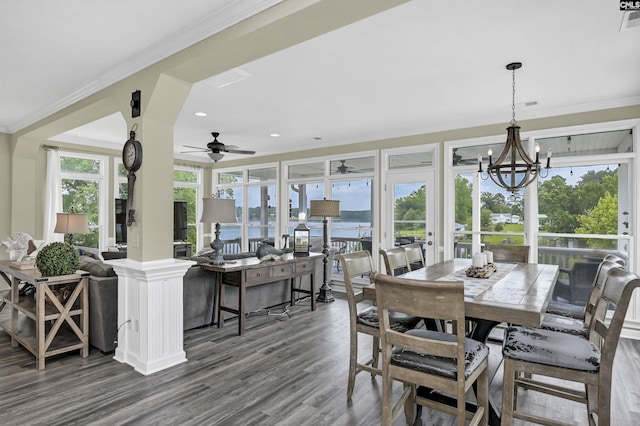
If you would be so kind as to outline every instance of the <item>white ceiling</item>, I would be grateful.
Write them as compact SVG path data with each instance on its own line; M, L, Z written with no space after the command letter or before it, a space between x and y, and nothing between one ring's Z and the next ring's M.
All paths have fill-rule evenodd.
M523 61L523 68L516 72L516 116L518 120L621 106L640 104L640 27L620 32L624 14L615 0L550 1L503 0L440 2L415 0L388 11L244 65L239 68L194 85L175 126L176 153L187 150L183 145L207 146L212 131L221 132L220 141L258 152L256 156L306 149L481 125L510 122L511 114L511 73L504 68L508 62ZM94 2L71 0L47 2L0 0L0 38L4 65L0 67L0 129L12 133L74 101L273 4L276 0L109 1L96 8ZM65 142L121 147L128 135L122 117L109 117L54 138ZM175 155L210 162L206 154ZM209 114L204 119L193 115L197 110ZM229 154L224 159L236 159L242 156ZM537 100L535 107L523 105Z

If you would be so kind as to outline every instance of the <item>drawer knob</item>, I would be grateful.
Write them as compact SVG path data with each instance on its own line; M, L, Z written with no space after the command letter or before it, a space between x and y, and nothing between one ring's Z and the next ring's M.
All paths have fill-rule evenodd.
M261 276L261 273L257 272L259 273L256 273L257 278L258 277Z
M281 268L281 272L285 272L285 269L283 268Z

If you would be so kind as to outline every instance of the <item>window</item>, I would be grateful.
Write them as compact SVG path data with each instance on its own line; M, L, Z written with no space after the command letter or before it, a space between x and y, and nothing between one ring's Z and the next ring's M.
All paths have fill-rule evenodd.
M202 239L198 238L199 220L198 214L200 201L202 197L202 170L192 168L175 166L174 169L174 202L186 202L187 208L187 237L186 241L191 243L195 249L202 246Z
M535 143L539 144L542 152L552 149L552 167L546 175L519 193L512 194L497 187L489 180L480 179L477 169L478 155L484 156L493 142L481 141L448 144L451 168L450 177L453 196L448 201L455 211L454 219L446 224L452 236L449 245L455 257L469 257L474 243L528 244L535 250L530 257L541 263L556 264L568 270L577 262L596 262L609 252L627 259L633 243L629 222L632 205L633 172L632 167L635 151L632 131L627 128L600 132L579 132L549 137L531 137L522 141L532 149Z
M373 230L373 182L376 166L376 158L373 154L360 157L344 157L320 160L314 160L304 163L286 164L287 178L289 218L287 226L287 233L293 236L293 230L298 224L299 213L304 212L308 215L311 200L331 199L340 201L340 217L328 218L328 238L330 245L342 253L346 253L362 249L363 240L371 241ZM323 238L323 217L307 217L307 224L313 237ZM334 264L333 274L339 273Z
M276 245L276 232L278 224L277 169L276 165L264 165L259 167L215 171L214 193L219 197L235 199L237 224L227 224L221 225L221 239L225 242L224 253L237 253L243 251L255 251L264 240Z
M105 175L107 157L99 156L60 152L60 170L63 208L64 212L72 211L79 213L86 213L88 217L89 232L85 234L74 234L74 245L95 248L101 248L107 245L106 219L108 215L106 210L108 205L107 201L108 186Z

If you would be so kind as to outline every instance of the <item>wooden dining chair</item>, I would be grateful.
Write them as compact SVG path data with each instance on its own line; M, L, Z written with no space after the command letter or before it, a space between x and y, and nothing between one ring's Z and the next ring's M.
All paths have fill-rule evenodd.
M502 426L510 426L515 418L542 424L562 424L554 420L521 410L526 407L518 397L518 387L586 404L590 424L612 425L610 409L613 363L621 331L633 291L640 286L640 276L620 268L612 268L609 272L595 310L589 329L589 340L569 334L527 327L509 327L505 332L503 348L504 368L502 414ZM579 389L549 382L548 378L552 378L586 384L586 390ZM610 320L605 321L605 316L610 305L614 306L613 314ZM601 346L593 342L601 342Z
M601 297L602 291L610 270L614 268L623 268L623 265L616 261L604 260L600 263L597 272L590 296L581 318L575 318L552 313L547 310L544 317L540 328L572 334L586 338L589 338L589 327L595 311L598 301Z
M409 270L413 270L422 268L426 266L424 258L423 250L421 245L417 243L402 245L401 247L404 251L406 257L407 265Z
M462 281L429 281L413 280L375 273L372 277L376 290L376 298L380 314L380 327L382 351L382 425L390 425L404 405L407 423L412 423L415 418L417 404L456 415L458 425L464 425L466 419L471 419L470 424L487 424L488 414L488 347L483 343L465 337L465 316L464 285ZM452 321L454 334L449 333L418 329L400 333L392 328L390 312L402 312L408 315L418 316L431 315L443 320ZM423 386L454 396L457 400L457 406L452 406L416 395L416 386ZM466 412L465 393L476 383L477 409L473 412ZM399 399L393 403L392 387L394 380L401 381L405 387Z
M383 257L386 271L387 275L396 276L408 272L410 268L408 262L404 249L401 247L396 247L388 249L380 249L379 252Z
M584 320L587 306L594 305L600 295L601 287L596 287L599 277L600 269L598 269L594 278L591 291L588 298L586 305L578 305L567 302L555 301L550 301L546 311L549 314L559 315ZM625 268L626 263L625 260L618 256L613 254L607 254L603 259L601 263L605 261L614 262Z
M370 253L366 250L337 256L342 265L349 313L350 344L349 367L347 391L347 397L351 398L354 389L356 375L362 371L367 371L373 377L382 373L379 367L380 337L378 310L376 306L369 306L359 311L359 303L363 301L362 292L358 292L354 284L354 278L365 277L368 284L370 275L375 272L374 266ZM394 328L402 332L415 328L422 319L418 317L405 315L401 313L393 313L391 321ZM372 336L372 358L364 362L358 362L358 333Z
M530 246L527 245L515 246L504 244L485 244L485 250L492 251L494 262L509 262L528 263L529 257Z

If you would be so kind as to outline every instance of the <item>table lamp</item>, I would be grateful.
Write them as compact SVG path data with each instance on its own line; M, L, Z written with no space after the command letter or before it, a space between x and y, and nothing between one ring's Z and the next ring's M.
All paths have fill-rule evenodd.
M69 244L73 246L73 234L80 234L89 232L88 225L88 215L83 213L76 213L72 211L68 212L56 213L57 219L54 233L62 233L67 235Z
M222 253L224 244L220 238L220 223L237 223L235 208L235 199L207 198L203 198L203 208L200 222L209 223L215 223L215 238L210 245L214 252L214 256L210 263L216 265L223 265L225 262Z
M324 302L332 302L335 300L332 294L332 290L328 282L328 258L329 250L327 224L327 217L339 217L340 213L339 200L327 200L326 198L322 200L310 200L310 216L323 216L323 259L324 265L323 284L319 291L317 301Z

